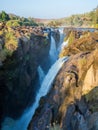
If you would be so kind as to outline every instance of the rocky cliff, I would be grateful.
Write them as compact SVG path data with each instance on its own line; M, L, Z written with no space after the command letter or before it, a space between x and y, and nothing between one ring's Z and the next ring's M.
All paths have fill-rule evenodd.
M31 27L24 27L10 28L6 26L2 25L1 27L0 34L0 117L1 121L4 117L8 116L14 118L16 118L20 116L25 108L29 106L35 99L36 92L38 88L39 84L38 79L39 79L37 70L38 66L43 64L45 59L47 59L47 58L49 54L50 43L50 39L45 36L43 32L43 29L38 27L37 28Z
M78 36L80 37L75 37L79 32L75 32L71 32L71 37L70 36L67 38L71 38L71 43L72 44L68 44L68 46L64 48L60 55L61 57L63 56L70 55L69 59L63 66L59 73L56 77L52 88L46 96L41 98L39 107L37 110L28 127L28 130L52 130L56 129L61 130L59 129L66 130L97 130L98 128L98 97L97 99L98 91L98 54L97 56L98 50L98 32L91 33L89 32L82 32L82 34ZM73 40L72 36L74 36Z

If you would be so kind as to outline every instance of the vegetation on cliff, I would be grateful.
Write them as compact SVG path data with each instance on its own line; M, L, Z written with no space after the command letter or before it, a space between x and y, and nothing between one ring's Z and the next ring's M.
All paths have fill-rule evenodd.
M7 23L7 25L12 26L24 26L22 25L29 26L44 26L44 24L49 26L51 27L66 26L81 27L85 27L98 28L98 5L96 8L91 11L87 13L81 14L77 14L67 17L59 19L48 20L42 19L43 20L39 19L31 18L32 17L26 18L17 16L13 14L8 14L4 11L3 10L0 14L0 21L8 22Z
M68 40L68 45L64 47L65 48L61 51L60 56L60 57L68 55L70 55L68 56L72 55L82 52L91 51L96 49L97 47L98 49L98 32L88 32L90 31L85 32L77 31L74 30L72 31L68 34L69 36L68 35L69 42Z
M3 22L7 22L5 23L9 26L37 26L39 25L35 22L34 18L29 17L29 18L20 17L13 14L8 14L4 11L3 10L0 14L0 21Z
M47 39L48 34L44 36L44 28L40 27L28 26L9 26L8 23L10 21L5 22L4 20L4 22L0 22L0 124L3 119L8 116L13 118L17 118L22 114L24 109L29 106L34 102L35 98L36 92L39 86L38 67L38 66L44 64L45 66L45 59L47 59L49 52L50 45L49 43L50 41L48 37Z
M97 7L92 11L87 13L81 14L77 14L67 17L60 19L50 21L48 25L51 26L55 26L53 27L59 26L63 25L61 26L66 26L81 27L87 27L98 28L98 7Z

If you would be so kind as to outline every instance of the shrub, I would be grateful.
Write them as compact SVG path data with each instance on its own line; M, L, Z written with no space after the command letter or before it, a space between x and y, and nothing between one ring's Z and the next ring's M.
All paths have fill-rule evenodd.
M71 31L71 32L68 39L69 39L68 42L68 46L72 44L75 39L75 35L73 31Z
M5 24L9 27L15 27L20 26L20 21L18 20L10 20Z
M2 11L0 15L0 21L8 21L10 19L8 14L4 11Z
M6 48L12 52L16 50L18 46L18 42L16 38L12 32L7 32L5 35L5 48Z

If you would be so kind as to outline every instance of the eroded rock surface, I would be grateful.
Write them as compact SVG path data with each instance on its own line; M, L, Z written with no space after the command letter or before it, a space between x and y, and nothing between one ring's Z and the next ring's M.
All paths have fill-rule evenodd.
M90 34L92 40L88 41L86 40L85 45L83 41L83 45L84 49L82 50L81 51L82 42L78 41L79 39L77 41L78 45L80 51L73 51L73 45L70 45L70 50L67 54L70 54L70 57L68 61L64 64L59 73L56 77L52 88L49 92L45 97L41 98L39 107L36 111L34 116L28 127L28 130L41 130L42 127L43 129L44 130L50 130L57 127L59 125L58 129L69 130L97 130L98 128L98 117L97 119L98 113L98 108L97 104L98 100L97 96L98 92L97 90L98 82L98 73L97 75L98 69L98 48L97 50L98 42L96 38L97 38L98 34L94 34ZM74 48L77 47L77 44L75 44ZM66 55L66 51L62 54ZM89 44L91 45L89 47L88 43ZM86 48L90 47L89 48L89 49Z
M17 37L17 46L16 50L8 50L9 55L7 55L7 53L5 51L6 40L3 33L3 30L0 30L2 33L0 36L0 120L8 116L14 118L16 118L20 116L25 108L31 105L31 103L33 103L35 99L36 92L38 89L39 84L38 80L39 78L37 69L40 64L40 67L43 63L45 66L44 62L47 58L49 54L50 45L50 41L42 32L41 28L37 29L32 27L20 27L21 28L17 28L11 29L11 32L9 30L8 32L10 35L12 31L14 33L12 37L14 36L16 39ZM30 34L29 39L26 35L26 33ZM8 28L4 27L3 27L1 28L6 30ZM15 36L16 34L18 32L20 36ZM15 43L11 42L10 47L12 47L11 45ZM38 31L42 33L42 35L39 34ZM20 35L22 31L23 35ZM37 35L34 33L37 32ZM29 29L31 28L31 31ZM10 54L11 51L11 56Z

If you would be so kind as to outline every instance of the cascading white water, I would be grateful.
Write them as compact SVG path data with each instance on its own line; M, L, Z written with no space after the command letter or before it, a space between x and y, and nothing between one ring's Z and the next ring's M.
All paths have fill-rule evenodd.
M68 60L68 57L63 57L65 58L58 59L52 66L49 70L42 83L41 88L40 88L38 93L37 94L35 102L31 107L26 110L20 119L16 120L14 120L10 118L6 118L2 124L2 129L0 130L27 130L27 127L29 123L32 118L33 114L34 116L35 111L39 105L39 101L41 97L46 95L50 89L55 78L57 74L62 66L64 62Z
M51 44L49 53L51 62L52 65L57 59L58 55L57 54L56 43L54 38L53 37L52 35L51 38Z
M61 50L61 46L63 42L64 38L64 33L63 32L64 28L59 28L60 36L60 41L58 45L57 52L58 50L58 54L59 54Z
M45 76L45 74L42 68L40 67L42 66L38 66L37 72L38 70L39 80L41 86L43 80Z
M68 38L65 42L64 40L65 34L63 32L63 28L61 28L59 29L60 35L60 41L58 49L58 54L66 45L67 47L68 43L69 39Z
M59 29L60 35L60 45L63 41L64 37L64 31L63 33L64 29L65 28L61 28Z
M67 40L63 42L61 46L61 50L66 46L68 45L69 38L68 40L67 38Z

